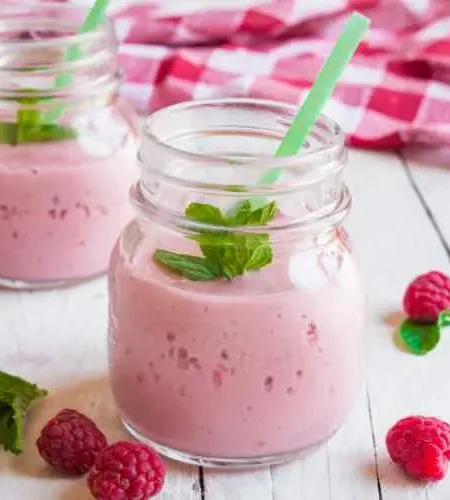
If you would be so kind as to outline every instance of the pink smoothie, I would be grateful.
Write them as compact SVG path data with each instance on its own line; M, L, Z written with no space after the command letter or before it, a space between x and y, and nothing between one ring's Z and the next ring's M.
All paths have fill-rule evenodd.
M75 141L30 144L17 146L0 145L0 278L34 282L80 279L106 271L111 250L120 231L132 217L128 199L128 188L135 178L135 141L130 135L116 150L104 155L94 155L83 150L82 145Z
M340 425L349 410L358 388L361 374L361 331L363 315L363 297L358 275L346 246L338 237L322 249L294 250L276 257L274 263L263 269L232 281L192 282L163 271L152 259L155 247L177 250L166 238L153 236L152 241L139 244L126 255L120 241L113 252L110 274L110 371L113 392L122 417L138 432L156 443L193 455L220 458L246 458L289 453L315 445L330 436ZM135 231L133 224L126 229L128 233Z

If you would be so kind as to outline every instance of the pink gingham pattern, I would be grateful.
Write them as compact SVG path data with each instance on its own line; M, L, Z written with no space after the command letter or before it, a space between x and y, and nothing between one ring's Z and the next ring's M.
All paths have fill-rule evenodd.
M166 15L155 5L136 1L113 12L121 42L120 60L125 76L124 95L132 101L140 111L151 111L179 101L225 96L255 96L300 103L314 80L349 13L356 9L373 19L371 30L347 69L325 111L342 125L352 145L371 148L398 148L408 145L450 145L450 0L275 0L267 4L239 10L207 11L181 15Z

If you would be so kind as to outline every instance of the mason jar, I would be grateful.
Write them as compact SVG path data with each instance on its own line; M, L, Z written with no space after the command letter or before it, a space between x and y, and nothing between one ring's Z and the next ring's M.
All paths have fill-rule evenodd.
M117 43L112 26L107 20L93 32L78 34L89 9L59 3L18 1L1 7L0 16L0 285L19 288L35 288L60 285L93 277L106 272L111 250L120 231L131 219L132 213L128 201L128 189L136 179L136 152L137 130L133 114L118 98L120 75L117 64Z
M130 433L172 459L209 466L244 466L281 462L295 457L323 443L338 429L351 407L361 381L361 330L363 321L364 296L347 234L341 225L352 200L341 176L347 157L341 128L323 115L319 120L299 155L291 157L273 157L295 114L294 106L271 101L233 98L180 104L158 111L145 121L139 157L141 177L131 190L131 200L137 216L123 231L113 251L109 274L110 313L109 318L109 369L114 398L123 422Z

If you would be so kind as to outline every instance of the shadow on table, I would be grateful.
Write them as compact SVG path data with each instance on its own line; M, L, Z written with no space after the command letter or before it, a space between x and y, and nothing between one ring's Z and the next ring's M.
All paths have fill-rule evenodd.
M388 486L390 491L397 490L405 491L405 489L413 491L426 489L426 483L413 479L406 475L400 467L396 465L387 457L378 457L378 469L375 465L372 460L363 465L362 471L365 476L373 480L377 480L377 468L378 470L378 476L381 487Z
M82 480L77 480L65 490L58 494L57 500L92 500L92 496L89 491L86 485L85 479L80 479Z
M25 432L24 453L18 457L0 454L0 470L6 468L12 470L15 474L30 477L63 479L61 475L50 470L39 456L35 444L40 431L47 421L63 408L74 408L84 413L93 419L106 435L109 441L114 441L128 437L120 423L109 386L107 377L100 377L79 382L65 388L60 388L51 392L47 397L36 404L27 416ZM79 497L73 496L66 499L74 499Z
M405 317L403 313L399 311L390 311L385 314L383 318L383 321L386 325L391 327L397 329L398 327L402 322L405 318Z

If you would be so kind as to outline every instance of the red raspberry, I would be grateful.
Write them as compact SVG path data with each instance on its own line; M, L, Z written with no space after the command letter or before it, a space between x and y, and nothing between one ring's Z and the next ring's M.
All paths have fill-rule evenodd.
M450 278L444 274L438 271L432 271L417 277L411 282L406 291L403 300L403 305L405 313L411 320L423 323L434 323L437 319L440 312L450 309Z
M150 497L157 495L163 487L166 473L166 469L158 454L151 448L143 444L126 442L121 441L109 446L98 457L88 475L87 480L90 491L95 498L101 500L146 500Z
M92 466L99 452L107 446L107 439L92 420L78 411L71 409L63 409L44 426L36 443L40 455L52 467L60 471L71 474L81 475L87 472Z
M412 477L426 481L437 481L443 478L447 472L448 460L450 456L450 425L443 421L433 417L412 416L400 420L388 431L386 442L388 452L392 460L402 466L407 473Z

